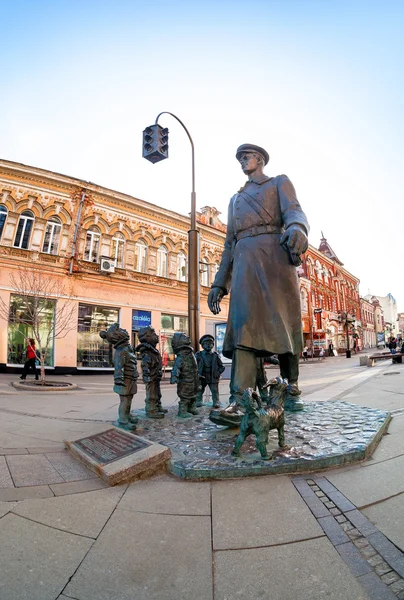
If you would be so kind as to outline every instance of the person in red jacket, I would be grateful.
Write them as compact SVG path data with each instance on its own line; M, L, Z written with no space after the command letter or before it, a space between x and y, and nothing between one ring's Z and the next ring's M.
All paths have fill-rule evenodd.
M19 379L25 380L28 373L31 368L34 373L37 381L39 378L35 363L37 357L35 345L35 340L32 338L27 339L26 358L22 374Z

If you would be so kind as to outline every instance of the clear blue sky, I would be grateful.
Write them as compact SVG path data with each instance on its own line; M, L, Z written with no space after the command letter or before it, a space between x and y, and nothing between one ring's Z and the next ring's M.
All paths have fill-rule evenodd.
M403 73L404 53L404 1L382 1L280 0L155 2L123 1L0 1L1 26L0 47L0 157L83 178L183 213L190 212L190 152L185 132L168 116L160 122L170 128L170 159L154 165L141 158L141 132L164 109L175 113L185 122L195 140L197 163L197 205L215 205L226 219L228 200L245 180L234 155L238 144L249 142L264 146L272 156L266 172L270 175L285 173L292 179L311 226L310 242L318 247L321 229L348 270L361 279L361 293L392 294L397 298L399 310L404 310L404 281L402 270L404 95Z

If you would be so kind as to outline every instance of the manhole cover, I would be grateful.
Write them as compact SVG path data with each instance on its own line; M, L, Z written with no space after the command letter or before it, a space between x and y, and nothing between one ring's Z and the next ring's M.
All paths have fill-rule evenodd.
M396 375L401 373L399 372L391 372L387 373L382 374L384 375Z

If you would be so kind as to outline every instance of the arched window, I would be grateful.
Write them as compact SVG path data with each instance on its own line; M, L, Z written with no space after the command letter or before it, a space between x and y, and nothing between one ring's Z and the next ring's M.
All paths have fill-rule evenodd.
M134 267L135 271L142 272L146 273L147 267L147 243L141 239L136 242L135 247L135 263Z
M91 226L87 231L85 247L84 254L84 260L91 262L98 262L100 246L101 236L100 230L95 226Z
M163 245L160 245L157 252L157 275L163 277L168 277L168 252L167 248Z
M313 274L313 265L311 261L311 260L308 259L306 265L307 263L307 273L308 277L312 276Z
M217 261L215 264L214 262L213 271L213 277L215 278L219 270L220 266L220 265Z
M209 286L209 265L208 260L203 258L200 263L200 282L202 286Z
M30 237L32 231L34 220L34 215L31 211L27 210L22 212L18 223L17 230L14 242L14 247L28 249Z
M317 260L316 259L315 265L317 276L319 280L322 279L322 267L319 261Z
M125 238L122 233L116 233L112 239L111 257L115 262L116 268L124 268L124 258Z
M181 250L178 254L177 261L177 279L180 281L187 281L187 262L185 253Z
M301 308L302 312L308 312L308 294L306 289L304 288L302 288L300 293L301 297Z
M329 281L329 274L327 269L324 265L323 267L323 271L324 281L327 285Z
M60 239L61 227L61 222L58 217L54 216L49 219L47 223L45 233L43 245L42 252L51 254L56 255L58 252L58 248Z
M2 234L7 216L7 207L3 205L0 205L0 240L2 235Z

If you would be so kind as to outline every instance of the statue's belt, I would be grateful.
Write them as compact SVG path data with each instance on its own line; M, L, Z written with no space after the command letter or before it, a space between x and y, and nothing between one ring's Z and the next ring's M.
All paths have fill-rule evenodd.
M271 225L260 225L258 226L254 226L237 233L235 237L236 241L238 241L241 239L249 237L253 237L264 234L282 234L282 228Z

